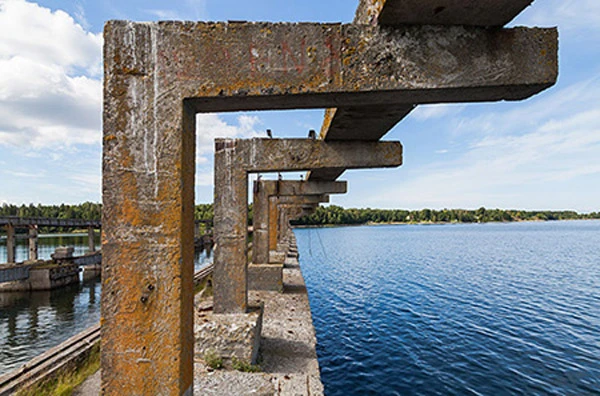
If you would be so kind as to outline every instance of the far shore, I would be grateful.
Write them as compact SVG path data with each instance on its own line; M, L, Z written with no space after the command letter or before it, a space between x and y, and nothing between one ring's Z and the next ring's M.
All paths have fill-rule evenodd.
M401 225L454 225L477 224L506 224L523 223L536 222L534 223L543 222L557 222L580 221L600 221L600 219L557 219L549 220L534 219L530 220L500 221L474 222L371 222L356 224L335 224L313 225L293 225L292 228L324 228L347 227L372 226Z

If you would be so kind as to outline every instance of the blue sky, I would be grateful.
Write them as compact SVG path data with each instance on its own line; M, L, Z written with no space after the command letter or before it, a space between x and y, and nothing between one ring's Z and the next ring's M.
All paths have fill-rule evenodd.
M420 106L387 135L386 139L403 141L405 165L397 169L350 171L342 178L349 181L349 194L332 197L332 203L348 207L406 208L466 208L489 207L529 209L573 209L584 212L600 210L600 0L537 0L510 25L539 26L558 26L560 34L560 77L556 86L524 102ZM351 22L358 0L303 1L201 0L144 1L140 0L46 0L40 1L0 0L0 203L75 203L101 200L101 122L102 26L109 19L152 20L156 19ZM302 137L311 129L320 130L323 110L199 115L197 121L205 132L198 140L196 202L209 202L212 197L212 140L217 136L243 137L264 136L264 129L272 129L277 137Z

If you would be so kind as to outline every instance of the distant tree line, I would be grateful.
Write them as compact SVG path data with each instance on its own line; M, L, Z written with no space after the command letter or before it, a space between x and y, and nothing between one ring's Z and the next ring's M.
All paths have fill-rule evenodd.
M369 208L363 209L345 209L339 206L332 205L325 207L319 206L314 214L292 222L297 225L349 225L373 223L456 223L501 222L590 219L600 219L600 211L587 214L580 214L574 211L538 211L487 209L483 207L476 210L452 209L435 210L431 209L411 210L396 209L392 210L374 209ZM0 205L0 216L37 217L72 219L101 220L102 205L98 203L86 202L78 205L16 205L4 204ZM195 206L195 220L212 220L214 216L214 209L212 204L200 204ZM66 230L50 228L46 232L60 232ZM249 205L249 224L252 219L252 205Z
M392 210L372 209L368 208L364 209L346 209L333 205L325 207L319 206L315 213L293 222L297 225L334 225L378 223L468 223L530 221L589 219L600 219L600 212L585 214L580 214L574 211L534 211L491 209L482 207L476 210L453 209L431 210L433 209L411 210L413 211L398 209Z

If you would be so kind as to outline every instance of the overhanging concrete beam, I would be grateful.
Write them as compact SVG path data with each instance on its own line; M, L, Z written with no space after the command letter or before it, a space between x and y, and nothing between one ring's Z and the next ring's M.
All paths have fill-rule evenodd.
M132 77L139 79L138 91L151 93L157 100L174 99L184 100L196 112L298 108L319 108L369 105L514 100L526 98L554 84L557 74L557 29L532 29L522 28L489 30L484 28L456 26L406 26L390 29L361 25L311 24L164 22L152 23L138 23L111 21L105 26L107 73L123 78ZM158 83L157 91L149 84L155 77Z
M509 22L534 1L532 0L361 0L357 9L354 22L358 23L376 25L426 24L437 25L451 25L494 26L503 26Z
M269 198L273 196L287 196L331 194L342 194L347 192L347 182L296 181L284 180L260 180L255 182L254 186L253 209L253 226L254 230L253 237L252 262L258 264L269 263L269 256L270 234L276 231L271 231Z
M532 2L532 0L418 0L361 0L357 9L354 23L371 25L390 26L407 24L428 25L451 25L502 26L510 21ZM350 106L327 109L321 129L320 138L330 140L378 140L412 111L415 105L382 104L378 106ZM325 169L308 173L308 180L334 180L343 173L344 169Z
M215 195L214 214L215 224L214 234L217 247L214 258L215 268L213 273L214 285L214 313L234 313L247 312L247 197L248 173L257 172L306 170L340 166L350 168L394 167L402 163L402 148L399 142L334 142L330 143L311 139L215 139Z

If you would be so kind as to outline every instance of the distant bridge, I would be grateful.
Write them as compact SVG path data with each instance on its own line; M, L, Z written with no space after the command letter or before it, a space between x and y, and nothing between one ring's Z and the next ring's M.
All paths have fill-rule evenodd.
M38 227L44 227L82 228L88 230L88 250L93 253L96 249L94 237L94 231L102 227L100 220L69 219L32 217L0 216L0 226L4 226L6 230L7 263L14 264L16 259L16 239L29 239L29 251L28 260L33 261L38 260ZM212 227L213 220L195 220L195 234L199 234L199 225L203 224L208 228ZM20 237L16 236L16 229L28 229L28 234Z
M70 228L87 228L91 227L95 229L101 228L101 221L97 220L67 219L52 218L30 217L2 216L0 219L0 226L7 226L20 227L39 226L59 227Z

